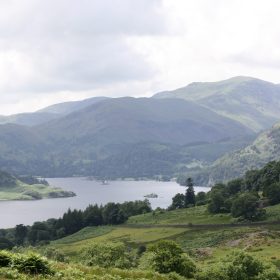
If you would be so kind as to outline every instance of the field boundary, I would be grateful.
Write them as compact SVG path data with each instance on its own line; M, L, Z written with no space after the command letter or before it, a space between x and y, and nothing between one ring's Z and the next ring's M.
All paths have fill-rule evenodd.
M190 223L186 224L127 224L117 225L117 227L132 228L164 228L168 227L173 228L195 228L199 229L214 228L221 228L242 227L253 227L257 226L276 225L280 225L280 220L276 220L278 221L265 222L261 222L243 223L238 223L218 224L194 224Z

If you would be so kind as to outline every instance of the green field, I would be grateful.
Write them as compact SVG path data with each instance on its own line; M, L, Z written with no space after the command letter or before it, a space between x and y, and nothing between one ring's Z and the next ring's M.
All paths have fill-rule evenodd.
M280 254L278 253L280 249L280 226L276 225L268 225L262 226L256 225L237 227L230 227L227 225L235 221L229 215L225 214L210 215L204 205L198 207L169 211L157 211L150 213L131 217L125 225L113 226L88 227L70 236L50 243L49 247L56 249L63 253L74 261L78 261L80 253L93 242L123 242L132 248L136 248L140 245L146 245L157 241L161 239L170 239L176 241L182 248L203 265L209 265L218 261L232 251L236 249L242 249L260 257L260 258L274 263L280 266ZM267 208L267 221L272 221L277 220L280 206L272 206ZM214 228L210 226L213 224L219 225L219 228ZM196 228L195 225L203 225L203 228Z
M195 224L225 224L230 223L234 221L229 214L217 214L215 215L208 213L206 206L198 206L192 208L173 210L175 211L156 211L149 213L141 215L130 217L127 224Z

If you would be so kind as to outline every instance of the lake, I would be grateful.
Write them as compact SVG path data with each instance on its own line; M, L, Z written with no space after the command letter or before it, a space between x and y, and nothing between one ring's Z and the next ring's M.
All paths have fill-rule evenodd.
M43 221L48 219L61 217L69 208L84 209L90 204L105 204L108 202L120 202L138 200L143 200L145 195L152 193L156 193L159 197L149 199L153 208L159 207L166 208L171 204L173 196L178 192L185 193L185 187L180 186L175 182L140 181L110 181L108 185L102 185L102 182L86 180L86 178L74 177L76 178L46 178L51 185L75 192L77 195L76 197L66 198L47 199L32 201L0 201L0 228L6 228L13 227L18 224L22 224L29 225L36 221ZM208 187L195 187L195 192L204 191L209 191Z

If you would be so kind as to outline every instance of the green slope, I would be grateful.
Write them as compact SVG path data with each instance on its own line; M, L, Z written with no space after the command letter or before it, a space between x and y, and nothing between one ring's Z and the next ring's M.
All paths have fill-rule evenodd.
M267 163L271 161L280 159L280 123L276 123L271 129L260 134L253 143L243 149L237 151L232 153L227 154L216 160L212 166L207 170L204 171L209 177L211 181L218 181L227 180L243 175L247 170L259 168L263 166Z
M34 184L30 185L22 182L15 177L6 172L0 171L0 200L33 200L47 198L69 197L76 195L72 192L65 191L60 188L55 188L48 185L40 184Z
M190 100L206 107L224 116L226 116L239 122L253 129L257 132L270 126L280 119L280 86L276 84L271 83L257 79L248 77L235 77L230 79L218 82L204 83L193 83L183 88L172 91L159 93L153 96L156 98L176 98Z
M254 133L243 125L192 102L175 99L160 100L144 98L121 98L102 101L68 115L31 128L13 125L0 125L0 163L5 169L21 174L31 174L47 176L94 175L116 178L121 177L150 177L160 174L170 176L179 171L187 165L199 162L202 164L211 162L217 158L225 151L242 147ZM225 143L219 147L220 142Z

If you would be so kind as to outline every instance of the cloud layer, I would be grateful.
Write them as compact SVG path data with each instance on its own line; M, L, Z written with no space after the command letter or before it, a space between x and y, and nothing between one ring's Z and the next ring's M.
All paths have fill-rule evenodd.
M70 100L75 100L98 95L118 96L129 95L135 96L148 95L158 91L179 87L194 81L213 81L237 75L245 75L254 76L280 83L280 32L279 15L280 3L276 0L263 1L259 0L231 0L227 1L219 0L106 0L50 0L46 1L28 0L2 0L0 4L0 97L1 105L0 114L5 114L35 110L52 103Z

